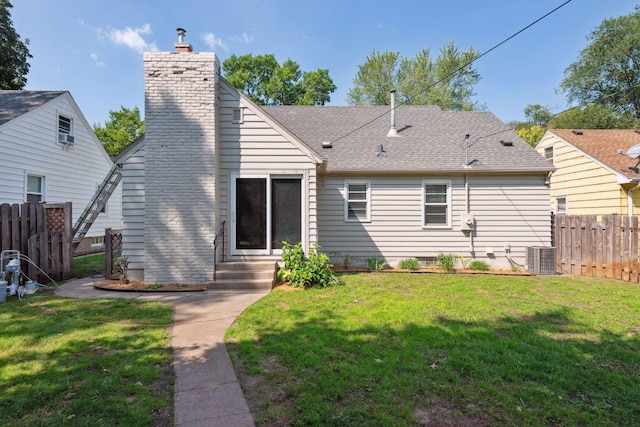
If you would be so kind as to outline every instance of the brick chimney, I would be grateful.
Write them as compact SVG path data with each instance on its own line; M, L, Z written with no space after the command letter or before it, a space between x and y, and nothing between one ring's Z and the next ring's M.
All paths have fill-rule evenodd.
M218 58L211 52L193 52L190 44L184 42L184 29L178 29L179 41L175 44L176 52L144 52L145 110L145 184L144 281L150 283L207 283L212 281L213 240L218 223L218 209L216 201L218 174L217 160L218 120L217 92L220 67Z

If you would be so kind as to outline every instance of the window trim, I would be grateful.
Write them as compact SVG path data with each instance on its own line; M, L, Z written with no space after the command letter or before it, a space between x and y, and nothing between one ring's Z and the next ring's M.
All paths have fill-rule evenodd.
M344 222L371 222L371 182L367 180L344 180ZM353 200L349 200L349 185L366 185L365 192L366 214L366 218L349 218L349 202ZM358 202L362 202L362 200L358 200Z
M73 118L63 114L59 113L58 112L57 119L57 132L58 134L63 133L73 136L74 134L74 120ZM61 118L65 119L69 121L69 131L67 132L63 129L61 130L60 124Z
M46 176L39 174L26 172L25 177L25 191L24 193L25 197L24 199L26 203L29 199L29 195L39 195L40 199L38 203L45 201L46 181ZM34 177L40 179L40 193L29 192L29 187L28 183L29 177Z
M544 147L543 148L543 157L548 160L553 161L555 153L554 146L552 145L548 145ZM551 154L549 157L547 154L547 150L550 150Z
M422 216L421 223L423 228L434 229L452 229L452 181L445 179L423 179L421 188L422 198L422 209L421 207ZM425 218L426 214L426 208L427 204L426 199L426 185L446 185L446 203L432 204L435 205L445 205L447 209L446 216L446 223L438 224L426 224Z
M555 207L554 205L554 210L555 214L567 214L568 208L568 204L567 197L565 196L558 196L554 198ZM560 212L558 208L559 204L559 199L564 199L564 212Z

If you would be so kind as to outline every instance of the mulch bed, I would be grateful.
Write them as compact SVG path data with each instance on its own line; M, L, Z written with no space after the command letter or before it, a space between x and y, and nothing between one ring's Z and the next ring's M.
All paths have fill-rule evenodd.
M171 284L146 284L142 281L131 281L128 283L122 283L118 280L102 280L94 283L94 288L104 290L128 292L190 292L203 291L208 289L208 285Z

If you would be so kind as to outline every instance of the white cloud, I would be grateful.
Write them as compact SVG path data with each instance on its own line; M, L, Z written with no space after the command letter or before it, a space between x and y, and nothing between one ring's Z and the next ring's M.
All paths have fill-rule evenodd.
M220 39L216 37L213 33L205 33L201 35L201 38L208 47L213 50L217 47L219 47L226 51L230 51L227 45Z
M150 24L145 24L140 28L133 28L127 27L123 29L111 29L106 31L105 34L111 41L118 45L123 45L131 49L140 53L147 51L154 51L158 50L156 44L153 42L148 42L144 36L153 35Z
M90 57L98 68L102 68L106 65L104 61L100 60L99 56L95 53L91 53L90 56Z
M249 43L253 42L254 38L254 36L252 35L246 34L248 33L242 32L240 37L242 41L243 41L248 44Z

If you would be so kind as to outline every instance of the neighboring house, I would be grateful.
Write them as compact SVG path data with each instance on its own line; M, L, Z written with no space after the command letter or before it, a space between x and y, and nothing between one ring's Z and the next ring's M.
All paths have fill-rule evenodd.
M510 260L524 266L527 246L550 246L549 189L545 182L553 167L490 112L444 112L433 106L401 106L393 111L388 107L263 107L255 104L221 77L218 59L213 53L193 53L188 43L178 42L176 52L149 52L144 54L146 136L122 153L117 162L123 162L123 253L129 260L129 277L149 282L207 283L212 281L215 233L225 220L227 260L277 259L283 240L302 241L306 249L317 243L339 263L342 256L358 257L362 263L368 257L382 257L393 266L403 258L416 257L430 262L443 253L484 260L496 268L511 268ZM395 136L389 136L392 116L396 116Z
M640 159L632 159L626 155L627 151L640 142L640 134L633 130L583 130L549 129L534 148L544 157L556 167L550 178L551 200L550 208L552 212L576 215L587 214L603 215L616 214L633 216L640 214L640 191L636 191L640 186L640 175L637 170Z
M112 161L97 138L71 95L68 91L5 91L0 91L0 203L19 204L26 202L37 203L43 202L52 203L72 202L74 224L83 211L113 165ZM102 248L105 228L121 228L121 191L119 187L111 197L106 206L77 249L76 253Z

